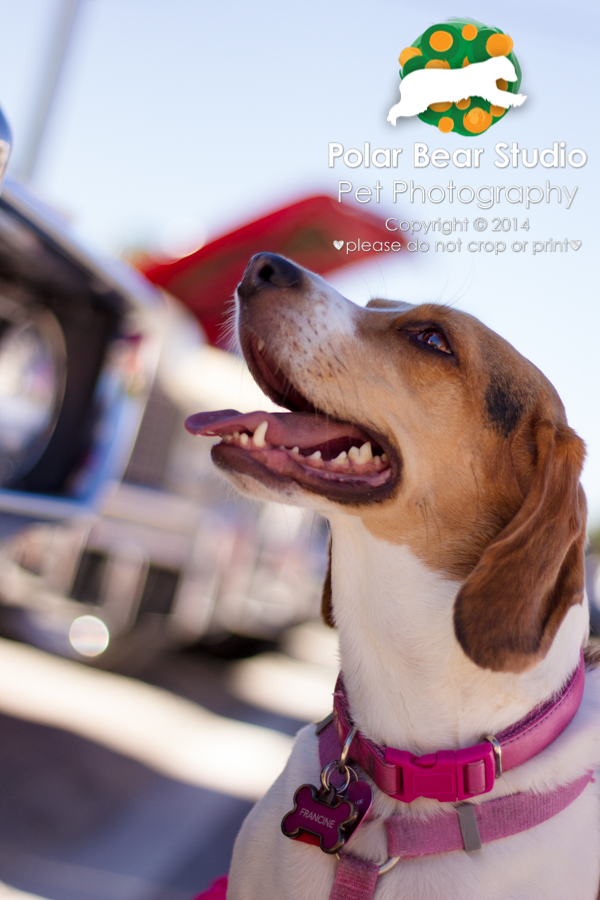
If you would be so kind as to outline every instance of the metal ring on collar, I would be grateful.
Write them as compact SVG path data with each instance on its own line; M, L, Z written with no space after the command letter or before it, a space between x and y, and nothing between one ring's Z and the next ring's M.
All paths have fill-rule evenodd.
M343 793L349 786L351 778L351 770L349 766L344 766L343 770L339 770L339 765L337 761L332 761L323 768L321 775L321 783L324 790L329 791L330 790L329 777L331 771L336 767L341 774L345 774L345 783L342 785L335 788L336 793Z
M391 857L383 864L379 868L378 872L378 876L385 874L395 867L395 866L399 861L401 857Z

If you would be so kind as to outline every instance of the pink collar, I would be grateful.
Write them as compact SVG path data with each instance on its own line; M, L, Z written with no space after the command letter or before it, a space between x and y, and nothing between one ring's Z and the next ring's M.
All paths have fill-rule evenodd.
M418 797L433 798L443 802L454 802L466 800L492 790L496 777L534 757L549 745L567 726L579 707L584 689L584 663L582 651L578 667L561 691L539 706L518 722L495 736L486 735L482 742L461 750L444 750L418 757L409 752L376 744L356 731L349 745L348 758L359 764L371 777L379 789L395 799L409 803ZM340 673L335 689L333 718L340 743L344 745L354 727L350 716L348 700Z

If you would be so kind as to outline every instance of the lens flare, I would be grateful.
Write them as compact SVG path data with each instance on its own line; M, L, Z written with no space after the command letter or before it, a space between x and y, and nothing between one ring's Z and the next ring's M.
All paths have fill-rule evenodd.
M110 636L107 626L99 618L89 615L85 615L74 620L69 630L69 640L73 648L80 654L87 657L95 657L104 652L108 647Z

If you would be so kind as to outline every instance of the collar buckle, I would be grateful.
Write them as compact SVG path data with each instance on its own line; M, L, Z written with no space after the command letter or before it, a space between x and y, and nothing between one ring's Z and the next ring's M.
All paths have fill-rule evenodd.
M385 760L387 764L396 767L398 774L398 791L390 795L396 799L409 803L418 797L424 797L436 799L441 802L454 802L463 801L491 791L495 783L496 761L493 744L488 741L457 751L442 751L418 757L408 752L389 748L385 748Z

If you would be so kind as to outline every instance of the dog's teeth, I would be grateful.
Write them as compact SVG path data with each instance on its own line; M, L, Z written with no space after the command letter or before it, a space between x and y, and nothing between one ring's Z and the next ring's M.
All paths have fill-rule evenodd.
M239 439L240 435L240 433L241 432L237 431L233 433L233 438L238 439Z
M381 456L381 461L384 462L388 462L388 457L386 453L384 452Z
M334 459L333 458L332 462L342 464L347 464L348 462L348 455L346 451L341 451L339 455Z
M292 448L291 453L295 454L299 454L299 447L296 446Z
M222 441L226 443L227 443L231 442L232 438L232 435L227 434L222 436Z
M240 436L240 442L242 446L247 446L249 443L249 437L247 433L241 433Z
M259 339L257 345L259 353L260 351L261 353L265 346L265 342L261 339Z
M322 456L321 450L317 450L311 455L306 458L309 460L320 460Z
M360 451L358 447L352 446L348 452L348 457L350 461L355 462L360 462Z
M253 438L253 442L255 446L261 448L265 446L266 444L265 436L267 431L268 425L268 421L265 421L261 423L255 431Z
M372 459L372 450L370 442L366 442L360 447L358 463L365 464Z
M373 461L376 467L378 467L382 465L381 459L380 456L374 456L373 459Z

